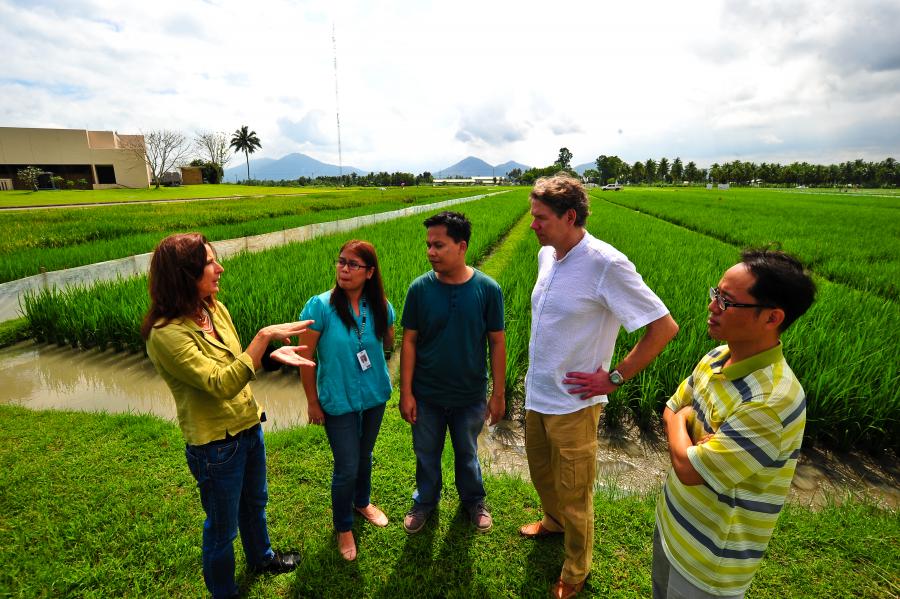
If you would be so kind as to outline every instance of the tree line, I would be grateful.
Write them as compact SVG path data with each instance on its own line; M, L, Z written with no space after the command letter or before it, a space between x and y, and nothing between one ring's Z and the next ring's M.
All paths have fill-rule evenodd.
M380 187L428 184L433 182L432 174L426 171L417 175L405 172L376 172L360 175L354 172L340 176L301 177L285 180L263 180L250 178L249 155L262 147L261 142L256 132L244 125L234 131L230 138L223 132L198 131L192 139L175 130L155 130L144 134L144 146L132 148L148 162L158 188L160 181L165 181L165 174L182 165L192 156L198 156L188 164L202 168L204 182L213 183L223 182L224 167L231 158L231 151L244 154L247 167L247 178L241 184L264 186L371 186Z
M683 162L679 156L670 161L667 157L629 163L615 155L600 155L582 175L578 175L571 166L572 152L564 146L551 166L526 170L514 169L506 175L515 183L530 185L539 177L552 175L561 171L582 177L586 182L600 184L617 183L657 185L664 184L729 183L737 185L808 186L847 186L895 188L900 182L900 164L891 156L879 162L868 162L861 159L828 165L795 162L787 164L741 161L714 163L708 168L701 168L693 161ZM184 162L192 154L198 157L189 164L203 168L204 180L211 183L220 182L231 151L244 153L247 166L247 184L290 185L377 186L381 187L427 184L433 183L433 175L427 171L416 175L404 172L375 172L362 175L355 173L339 176L300 177L282 182L251 180L249 166L249 155L262 147L257 134L245 125L236 130L229 139L224 133L200 131L191 140L179 132L170 130L152 131L144 135L144 146L136 149L148 163L158 186L165 173Z
M594 161L594 168L587 168L581 176L586 182L598 184L617 183L643 184L728 183L739 185L774 185L837 186L851 185L860 187L893 188L900 184L900 164L893 158L887 158L879 162L868 162L861 159L828 165L811 164L806 162L795 162L785 165L777 163L757 163L737 160L721 164L715 163L708 168L700 168L692 161L684 163L679 156L670 161L665 157L655 160L651 158L631 164L614 155L601 155ZM515 169L507 175L516 183L531 185L539 177L551 175L563 171L579 177L571 167L572 153L566 148L561 148L557 159L551 166L525 170Z
M347 186L372 187L399 187L433 183L433 174L427 171L416 175L406 172L397 172L389 173L385 171L371 172L364 175L360 175L354 172L340 176L326 176L306 177L302 176L296 179L280 180L271 180L251 179L240 182L244 184L262 186L326 186L330 187Z

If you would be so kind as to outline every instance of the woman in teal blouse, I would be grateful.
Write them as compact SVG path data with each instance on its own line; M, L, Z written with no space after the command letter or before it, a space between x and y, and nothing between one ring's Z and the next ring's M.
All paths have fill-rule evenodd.
M352 530L354 508L375 526L387 526L388 520L384 513L371 503L372 452L391 390L391 385L385 357L393 349L395 311L385 296L375 248L369 242L353 240L343 245L336 263L336 284L334 288L309 299L302 311L301 320L315 320L301 339L306 348L305 358L317 355L316 365L301 368L302 383L307 397L309 423L324 425L334 458L334 467L331 487L333 518L340 554L350 562L356 558L357 552Z

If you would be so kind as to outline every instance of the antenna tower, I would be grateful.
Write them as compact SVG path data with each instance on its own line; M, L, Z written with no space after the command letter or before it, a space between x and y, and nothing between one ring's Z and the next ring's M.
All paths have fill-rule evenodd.
M337 54L336 47L336 42L335 27L333 23L332 40L333 44L334 66L335 88L336 110L336 117L338 141L339 163L339 172L341 180L341 185L343 185L343 180L341 139L340 124L339 107L338 84Z

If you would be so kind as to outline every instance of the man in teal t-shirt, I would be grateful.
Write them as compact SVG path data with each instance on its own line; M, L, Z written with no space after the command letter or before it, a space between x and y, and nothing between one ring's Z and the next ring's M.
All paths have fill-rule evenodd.
M413 443L417 461L414 503L403 523L409 534L420 531L439 501L442 484L441 456L448 429L454 451L456 487L461 501L478 531L485 532L492 528L492 519L484 504L486 495L477 454L477 438L487 417L493 426L505 413L505 341L502 291L494 280L464 263L472 225L464 215L454 212L444 212L426 219L428 258L434 270L417 278L408 289L402 319L404 330L401 358L401 392L400 407L403 418L412 425ZM488 345L493 386L490 398L486 406Z

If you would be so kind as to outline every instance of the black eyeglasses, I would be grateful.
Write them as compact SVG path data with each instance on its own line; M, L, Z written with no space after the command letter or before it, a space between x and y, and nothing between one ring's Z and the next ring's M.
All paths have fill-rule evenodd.
M753 304L732 302L723 298L720 293L718 288L709 288L709 296L710 300L715 300L718 307L723 312L730 308L772 308L775 307L767 304Z
M343 259L345 258L338 258L335 263L336 268L341 268L346 267L350 270L354 272L360 269L367 268L366 264L361 264L354 261Z

